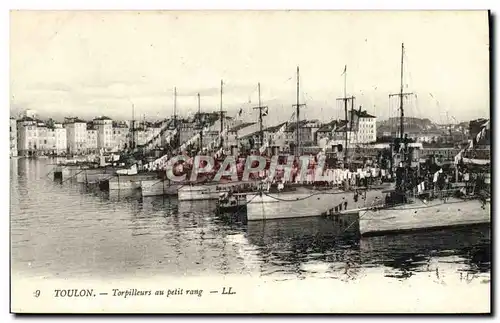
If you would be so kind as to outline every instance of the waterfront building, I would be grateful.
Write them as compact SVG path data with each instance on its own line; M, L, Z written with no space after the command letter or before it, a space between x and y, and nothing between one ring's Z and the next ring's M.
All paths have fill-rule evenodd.
M266 145L275 151L273 152L289 152L289 147L287 143L286 138L287 134L285 133L286 127L289 123L284 122L274 126L264 128L263 131L264 142L268 144ZM250 126L248 130L255 130L250 133L240 135L238 139L240 146L246 149L255 149L259 147L260 139L260 129L256 130L260 125L256 124L257 126L254 125Z
M26 116L17 121L17 149L19 155L28 157L42 155L56 155L60 156L65 154L67 145L66 136L66 129L60 124L51 119L46 122Z
M125 122L119 122L113 121L112 125L113 137L113 151L121 151L126 149L129 147L130 133L130 129L127 123Z
M39 120L38 120L36 124L37 128L36 126L37 145L35 149L37 155L44 155L49 154L50 149L53 145L54 139L52 136L53 133L50 132L48 127L47 126L43 121Z
M161 144L161 138L160 134L162 129L162 122L151 122L143 121L141 122L135 122L134 130L133 130L135 142L136 146L140 146L144 145L148 143L152 140L156 138L155 142L153 142L153 147L160 148Z
M38 141L37 120L30 117L25 116L18 120L17 121L17 143L18 155L27 157L34 156L37 149Z
M353 124L357 124L357 128L353 129L356 135L356 144L372 143L376 141L376 117L367 113L367 111L353 110Z
M97 145L99 150L106 151L111 151L114 145L112 124L113 120L108 117L104 116L97 117L99 118L94 118L93 123L97 131Z
M240 142L239 138L244 137L249 134L254 134L255 139L258 140L260 127L259 123L253 122L243 122L239 124L230 128L227 133L227 139L224 143L225 148L230 150L233 154L237 154L240 146Z
M85 152L88 153L99 153L98 130L96 126L93 122L87 122L87 132L86 130L87 135L85 148Z
M69 154L84 154L87 149L86 144L88 139L87 126L87 122L83 120L76 117L66 117L64 123L64 127L66 128L67 138L67 150Z
M17 121L16 119L11 117L10 120L10 157L14 157L18 156L18 147L17 142L18 138L17 133Z
M415 142L426 143L442 143L447 139L446 132L444 131L429 131L426 130L422 131L411 131L407 132L409 138L415 141Z
M50 128L50 130L53 134L54 140L53 151L54 149L54 154L58 156L65 155L67 151L67 137L66 130L61 123L54 123Z
M316 145L323 149L330 145L332 140L341 140L342 138L339 137L340 132L336 132L337 127L345 127L345 120L333 120L329 122L322 125L316 132Z
M66 149L67 145L66 138L66 130L61 123L58 123L51 119L46 122L38 122L37 125L38 142L39 142L37 153L41 155L61 156L66 154Z
M356 144L358 140L357 131L355 131L357 127L355 125L351 128L350 122L345 120L337 120L336 127L333 131L331 135L331 139L329 144L345 146L346 137L347 135L347 141L348 147L352 147Z
M348 116L348 120L334 120L321 126L316 132L316 143L319 147L323 148L327 146L329 147L333 145L345 147L346 136L348 147L353 147L376 142L377 138L377 134L376 117L360 109L361 110L352 110Z
M299 139L301 147L307 147L316 145L316 133L321 127L321 123L317 120L300 120L299 123ZM285 132L285 140L287 145L293 146L296 144L297 128L297 122L292 122L287 125Z

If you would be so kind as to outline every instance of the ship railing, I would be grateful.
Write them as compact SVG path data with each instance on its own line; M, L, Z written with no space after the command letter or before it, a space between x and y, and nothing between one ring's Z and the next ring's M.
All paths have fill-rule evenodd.
M444 199L450 197L454 195L462 189L460 188L452 188L450 189L432 189L426 190L419 192L414 192L414 191L407 195L408 197L415 198L419 198L428 197L432 199Z

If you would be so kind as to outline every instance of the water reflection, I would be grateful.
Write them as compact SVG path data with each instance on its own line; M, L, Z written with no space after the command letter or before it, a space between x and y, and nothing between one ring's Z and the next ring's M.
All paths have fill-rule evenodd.
M434 231L370 237L363 237L360 242L361 257L363 262L366 266L377 266L381 265L391 268L396 269L395 273L390 275L398 278L410 275L414 272L430 271L432 260L439 257L442 263L454 263L462 270L473 272L489 272L491 259L490 240L490 225L481 225L471 227L449 229Z
M74 277L99 276L149 276L159 273L182 276L239 274L266 277L272 279L302 279L307 277L352 280L370 276L374 279L407 279L417 272L432 272L434 280L445 273L489 273L491 258L489 226L482 226L430 232L360 238L356 216L331 219L320 217L266 221L253 221L246 223L226 221L215 216L215 201L184 202L171 197L142 197L139 190L102 192L96 185L86 185L68 181L57 183L47 174L51 169L50 160L11 159L11 233L12 269L25 275Z
M301 278L309 274L315 274L336 277L345 267L357 262L358 239L358 232L356 224L357 220L356 216L349 216L336 219L330 219L319 217L289 219L266 221L250 221L247 225L247 238L249 243L258 247L258 253L262 260L262 270L264 275L273 275L277 273L295 276Z

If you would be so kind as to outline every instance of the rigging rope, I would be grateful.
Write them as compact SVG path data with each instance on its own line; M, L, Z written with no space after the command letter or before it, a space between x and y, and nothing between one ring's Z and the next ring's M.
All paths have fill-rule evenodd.
M83 169L81 170L77 173L70 177L65 180L64 180L60 183L64 183L67 182L67 181L72 179L74 178L79 174L85 171L87 169Z
M333 195L340 194L337 192L317 192L313 193L308 196L301 198L292 199L288 200L287 199L279 198L275 196L269 195L269 193L263 192L263 194L269 197L279 201L288 202L301 201L317 195L323 194L324 195Z

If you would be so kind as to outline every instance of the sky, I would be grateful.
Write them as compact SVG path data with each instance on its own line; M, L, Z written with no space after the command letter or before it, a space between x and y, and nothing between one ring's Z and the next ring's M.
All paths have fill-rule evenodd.
M307 104L300 111L301 118L325 120L343 117L343 108L337 99L344 96L344 83L347 96L355 96L355 108L361 107L381 120L398 115L396 98L389 99L389 94L400 92L401 44L405 46L403 70L404 91L414 93L405 102L405 115L430 119L439 123L466 121L481 117L489 118L489 36L487 11L202 11L12 11L10 17L10 114L17 114L26 109L34 109L42 116L60 118L71 115L88 119L102 114L117 119L137 118L158 119L173 115L174 87L177 87L177 112L184 117L197 111L197 92L201 98L201 111L220 110L220 82L224 81L222 103L229 116L236 116L242 108L242 119L256 122L258 99L257 83L261 83L261 103L269 107L269 115L263 120L268 126L291 119L296 99L297 65L300 69L300 103Z

